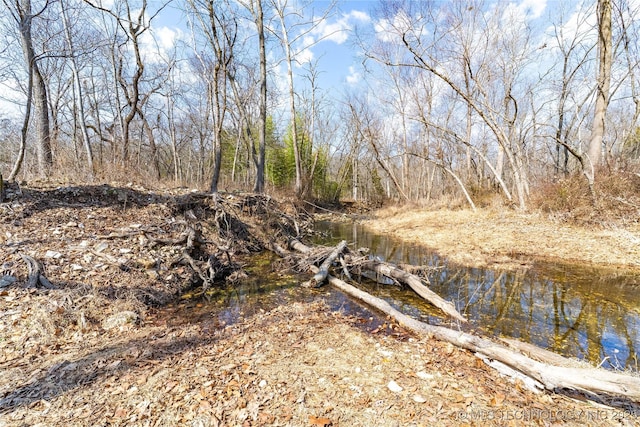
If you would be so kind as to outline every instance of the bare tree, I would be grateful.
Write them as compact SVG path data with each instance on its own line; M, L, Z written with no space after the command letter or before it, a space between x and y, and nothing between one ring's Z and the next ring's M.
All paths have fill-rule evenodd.
M229 11L224 9L221 3L214 4L213 0L188 0L189 5L197 20L210 48L214 55L210 60L202 53L196 51L196 56L200 62L207 78L209 94L208 96L210 108L213 113L213 124L214 128L213 137L214 156L212 176L210 184L210 191L213 195L218 192L218 185L222 162L222 141L225 117L228 109L227 88L227 79L228 71L233 60L233 51L237 35L237 22L224 13Z
M71 31L67 7L64 0L59 0L59 4L68 51L66 55L70 61L73 77L75 100L78 110L78 118L80 122L80 129L84 147L86 152L87 160L87 166L91 177L93 177L95 171L93 159L93 155L86 118L85 108L84 91L81 82L79 69L76 56L77 54L74 47L74 43Z
M28 73L27 107L22 132L20 153L9 176L9 180L13 180L20 170L23 161L31 109L31 103L34 104L37 135L37 156L39 173L43 176L49 176L53 164L51 146L49 113L49 108L46 83L40 71L38 64L38 56L34 50L32 33L33 25L33 20L45 12L51 2L47 0L37 12L33 12L31 0L20 0L13 3L7 0L1 0L11 15L16 24L19 31L22 50Z
M287 0L271 0L280 24L280 31L271 30L281 42L284 50L289 92L289 106L292 141L295 165L295 183L294 190L297 197L302 197L304 190L302 157L297 126L296 92L294 83L293 68L296 56L300 49L295 50L295 46L300 44L331 12L333 5L329 6L321 17L315 17L308 21L300 12L305 9L305 5L298 4L294 6ZM318 41L308 43L301 48L308 49Z
M595 112L588 152L588 164L584 171L586 177L588 181L590 188L593 189L595 177L595 169L599 165L602 154L602 147L605 128L606 113L609 100L609 93L611 77L612 57L612 11L611 0L598 0L598 68Z

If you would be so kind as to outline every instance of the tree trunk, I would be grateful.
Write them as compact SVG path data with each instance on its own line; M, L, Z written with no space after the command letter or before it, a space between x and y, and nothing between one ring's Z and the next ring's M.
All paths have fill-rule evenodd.
M60 9L67 43L69 50L69 54L76 96L77 97L78 113L83 143L87 158L87 166L89 170L90 177L93 178L95 170L94 171L93 155L89 137L84 104L83 90L81 85L78 67L72 37L69 26L68 18L65 7L64 1L60 0Z
M256 179L254 189L255 192L260 193L264 192L265 168L266 127L267 125L267 78L266 55L263 12L261 0L255 0L256 7L255 20L257 28L259 43L260 71L260 116L259 139L259 151L256 162ZM253 140L251 142L253 147Z
M588 150L588 161L584 172L592 190L595 179L595 170L601 161L603 140L605 128L606 113L608 101L611 75L612 57L612 45L611 0L598 0L598 42L599 54L597 84L596 101L591 137Z
M32 22L33 16L31 10L31 0L22 0L20 6L18 6L19 14L19 26L22 48L30 78L30 84L33 84L32 88L33 102L35 109L35 114L37 137L37 158L40 176L49 176L53 164L51 147L49 115L49 108L46 85L45 81L39 69L36 56L33 47L32 32Z
M607 396L621 396L636 401L640 401L640 379L634 376L591 368L576 368L552 365L546 361L541 362L530 358L519 352L499 343L467 333L440 326L436 326L421 322L398 311L385 301L358 289L337 278L329 276L330 283L347 294L364 302L390 316L402 326L416 333L429 336L455 345L481 355L492 362L497 361L522 374L536 381L536 383L551 391L559 391L567 389Z

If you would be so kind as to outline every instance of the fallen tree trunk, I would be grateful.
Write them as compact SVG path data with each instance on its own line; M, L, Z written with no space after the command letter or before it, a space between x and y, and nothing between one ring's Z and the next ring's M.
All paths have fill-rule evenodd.
M481 337L439 326L430 325L419 321L404 314L395 309L385 301L369 294L337 278L329 276L328 280L334 286L349 295L360 300L390 316L402 326L416 333L430 336L480 354L500 362L540 383L547 390L554 391L565 389L575 390L594 395L621 396L636 402L640 402L640 378L594 368L577 368L557 366L534 360L503 345ZM314 266L312 270L318 269Z
M417 294L454 319L466 323L467 319L458 312L452 303L445 300L423 284L420 278L414 275L405 272L387 263L370 260L356 263L360 266L377 273L390 277L406 284L412 288ZM311 253L312 249L296 239L289 239L289 246L296 251L307 254ZM331 255L337 254L344 250L347 243L343 241ZM338 252L337 250L343 248Z
M347 247L347 242L343 239L329 255L320 266L318 271L309 281L305 282L302 286L307 287L318 287L322 285L329 273L329 269L334 262L338 257Z
M467 319L459 313L451 302L445 300L423 284L421 279L416 276L391 265L387 263L371 260L362 263L361 265L365 268L397 280L407 285L423 298L430 302L452 318L466 323Z

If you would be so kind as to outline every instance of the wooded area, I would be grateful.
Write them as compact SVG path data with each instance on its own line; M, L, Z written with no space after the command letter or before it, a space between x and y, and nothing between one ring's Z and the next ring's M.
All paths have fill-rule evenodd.
M5 104L0 110L0 168L9 180L54 176L66 179L130 179L168 182L210 189L284 190L308 199L399 200L428 200L459 198L474 208L493 193L520 208L527 208L533 190L571 175L584 175L591 190L598 174L637 172L640 106L638 64L639 6L627 0L563 2L541 10L512 2L427 2L401 1L366 3L362 10L340 10L343 5L283 0L166 1L120 0L110 3L73 0L4 0L0 14L2 63L0 76ZM349 79L342 77L343 91L329 86L323 76L333 65L308 52L322 45L349 41L355 64Z

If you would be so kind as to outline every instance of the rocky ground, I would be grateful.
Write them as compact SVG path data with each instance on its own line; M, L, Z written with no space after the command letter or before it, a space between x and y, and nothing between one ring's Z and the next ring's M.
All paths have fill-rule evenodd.
M130 187L94 186L90 187L24 188L22 196L0 206L0 257L3 277L0 301L0 426L154 426L158 425L227 426L283 425L287 426L536 425L634 425L638 422L630 407L609 408L573 395L528 392L521 383L504 378L470 353L426 337L412 336L388 322L372 331L365 327L375 312L352 317L331 309L320 300L287 304L249 315L230 325L204 315L190 316L184 305L173 304L176 296L193 285L232 286L252 271L244 268L252 254L279 231L269 228L272 203L230 195L216 203L183 190L156 192ZM37 260L54 289L27 287L29 273L23 255ZM201 244L189 247L188 228L194 216L200 223ZM285 208L277 215L295 219L295 226L303 226L294 212ZM215 203L223 204L228 215L221 215ZM261 217L260 227L248 218ZM214 277L224 271L224 279ZM192 261L183 255L187 249Z

